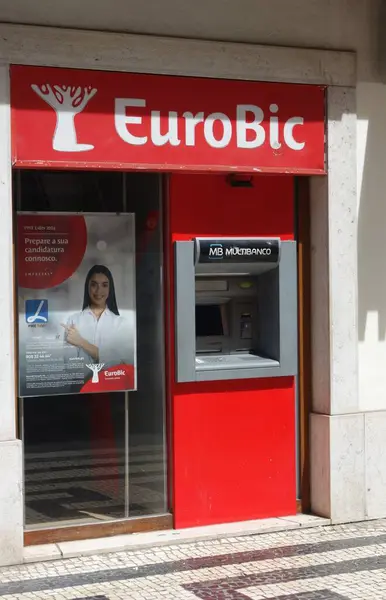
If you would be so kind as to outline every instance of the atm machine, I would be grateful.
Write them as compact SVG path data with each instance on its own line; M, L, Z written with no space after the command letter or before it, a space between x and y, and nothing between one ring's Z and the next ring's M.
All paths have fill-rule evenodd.
M278 238L209 238L199 237L192 240L175 242L175 347L176 383L191 382L282 377L297 375L297 278L296 241L282 241Z

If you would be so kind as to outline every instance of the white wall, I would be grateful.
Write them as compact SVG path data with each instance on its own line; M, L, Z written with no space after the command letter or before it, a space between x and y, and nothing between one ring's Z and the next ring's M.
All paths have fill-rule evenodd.
M386 410L386 86L381 84L359 83L357 93L358 124L357 129L357 155L358 169L357 173L358 195L358 267L359 371L360 408L365 411L376 410Z
M2 317L0 321L0 404L1 408L0 429L0 565L12 564L20 561L22 557L23 537L22 462L22 451L21 442L16 439L14 353L14 284L12 230L11 159L10 142L9 74L6 67L0 66L0 130L2 134L0 148L0 267L3 279L3 284L0 291L0 305Z

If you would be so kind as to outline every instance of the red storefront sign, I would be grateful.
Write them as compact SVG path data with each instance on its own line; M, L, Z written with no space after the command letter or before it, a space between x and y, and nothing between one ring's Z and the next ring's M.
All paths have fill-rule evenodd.
M12 138L14 164L20 167L121 168L159 170L228 171L314 173L323 173L325 168L324 128L325 114L324 87L316 86L250 82L51 68L14 66L11 70Z

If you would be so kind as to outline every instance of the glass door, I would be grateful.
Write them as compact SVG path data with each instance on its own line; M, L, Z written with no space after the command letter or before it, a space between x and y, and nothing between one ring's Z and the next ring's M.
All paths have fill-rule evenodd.
M165 514L168 510L166 483L163 289L162 274L163 262L161 178L155 174L129 174L102 172L21 170L14 173L15 211L118 213L125 212L135 213L136 231L137 378L137 391L133 392L39 396L19 399L19 410L24 453L25 529L59 528L71 525L94 524L122 519Z

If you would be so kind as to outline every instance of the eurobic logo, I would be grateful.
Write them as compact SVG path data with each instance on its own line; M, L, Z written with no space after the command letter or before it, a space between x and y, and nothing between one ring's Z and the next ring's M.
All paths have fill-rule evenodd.
M93 375L91 381L92 384L96 384L100 382L99 376L99 372L104 368L104 363L100 363L96 364L92 363L93 364L86 364L86 367L92 371ZM126 371L122 368L120 368L112 371L106 370L102 373L106 379L110 378L115 379L127 376L126 375Z
M86 364L86 367L92 371L93 375L91 380L93 384L95 384L99 383L99 373L103 367L105 363L101 363L97 364Z
M56 113L56 126L53 137L53 149L57 151L66 152L79 152L91 150L95 147L91 144L79 143L77 139L77 135L75 125L75 116L82 112L92 97L96 94L97 90L89 86L81 87L62 85L63 86L46 84L40 85L32 84L32 88L38 96L44 100Z
M148 98L132 98L114 98L114 113L112 117L116 133L122 141L131 146L152 145L158 147L168 146L195 147L204 144L214 149L226 148L231 144L240 149L253 150L262 147L268 147L275 151L286 148L298 152L304 150L306 143L301 140L305 117L297 116L282 118L278 104L272 102L266 110L255 104L235 104L231 116L222 112L212 112L184 110L150 110ZM93 150L95 145L78 140L75 117L82 113L92 98L96 95L98 90L91 86L75 86L44 83L39 85L31 84L33 91L56 112L56 126L53 134L52 145L54 150L60 152L83 152ZM143 117L138 113L138 109L143 110Z

